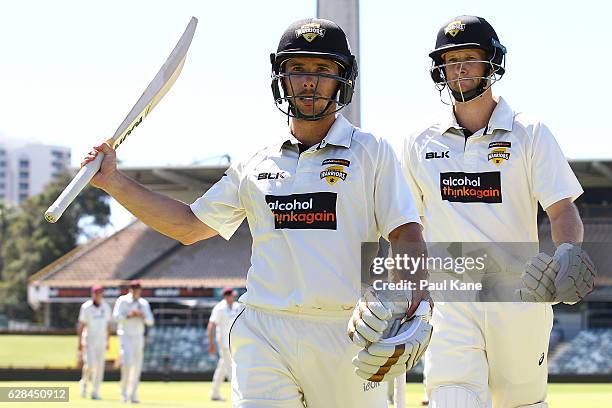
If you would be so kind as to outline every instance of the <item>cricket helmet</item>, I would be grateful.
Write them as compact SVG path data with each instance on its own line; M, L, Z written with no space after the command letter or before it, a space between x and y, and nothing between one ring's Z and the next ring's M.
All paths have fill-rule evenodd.
M272 68L272 77L271 86L275 104L281 111L289 116L307 120L317 120L340 110L351 102L355 87L355 81L358 74L358 69L356 59L352 53L345 33L336 23L324 19L310 18L297 21L290 25L285 31L280 40L276 53L269 54ZM294 96L287 88L287 82L293 74L285 72L285 64L290 58L311 57L330 59L340 66L339 75L333 75L318 73L311 74L317 78L316 85L322 77L334 79L338 82L337 90L331 98L319 97L313 97L313 99L324 99L328 101L327 105L321 113L313 113L300 112L292 101ZM328 113L328 108L336 103L336 109Z
M501 44L493 27L482 17L464 15L453 18L442 26L438 32L435 47L429 54L433 61L430 73L437 89L441 92L446 86L456 101L461 102L467 102L483 94L491 85L502 77L505 72L505 62L506 48ZM486 52L485 60L481 61L487 65L485 72L478 86L472 90L465 92L455 91L449 88L445 72L446 67L460 63L445 64L443 57L446 52L463 49L479 49Z

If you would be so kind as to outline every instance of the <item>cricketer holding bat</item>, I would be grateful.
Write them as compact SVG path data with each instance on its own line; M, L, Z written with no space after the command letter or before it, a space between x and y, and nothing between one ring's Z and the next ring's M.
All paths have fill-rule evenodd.
M154 318L147 300L141 297L142 289L140 281L136 280L130 282L129 293L121 296L116 300L113 312L113 317L117 324L117 334L119 338L120 348L121 374L120 386L121 390L121 398L123 402L130 401L134 403L140 402L137 393L142 367L145 343L145 326L153 326Z
M104 376L105 351L108 350L108 341L112 330L111 325L112 316L110 306L103 299L103 287L96 284L91 287L91 299L82 304L79 311L77 332L78 340L78 350L81 355L83 360L82 377L80 381L80 393L81 397L85 398L87 393L87 387L89 381L92 387L91 398L95 400L100 400L99 390Z
M97 146L83 162L90 162L100 150L106 154L100 170L91 183L103 189L149 226L188 245L218 235L228 240L246 217L253 239L251 265L247 278L247 292L239 299L246 305L230 331L230 350L233 358L232 397L234 406L246 408L273 408L386 407L386 386L381 381L404 372L414 365L426 347L431 334L431 326L427 323L430 307L423 292L400 292L393 300L361 288L361 242L377 242L381 235L390 241L394 252L400 253L414 243L422 243L421 225L398 160L387 142L355 127L337 112L351 102L358 68L344 33L334 22L321 19L307 19L293 23L283 34L276 53L271 54L272 90L275 103L287 116L289 129L275 144L253 154L248 160L232 165L221 179L200 198L188 205L148 190L117 171L114 151L107 145ZM399 344L380 340L397 338L387 327L399 329L398 323L407 316L417 316L410 321L413 335ZM346 335L348 319L350 338Z
M504 74L505 49L493 28L485 19L473 16L459 16L444 24L438 32L435 49L429 54L433 61L431 75L439 91L449 90L452 109L447 117L406 141L403 157L403 166L424 220L424 234L428 242L495 242L538 243L537 212L539 202L550 220L553 240L557 248L553 257L539 253L518 270L524 273L516 278L517 290L508 302L436 302L432 320L434 331L425 359L426 385L430 406L438 408L525 407L546 408L547 355L552 319L551 303L560 302L576 303L593 289L594 268L588 256L580 247L583 239L583 226L574 201L583 191L551 132L544 124L511 108L506 100L492 95L491 85Z

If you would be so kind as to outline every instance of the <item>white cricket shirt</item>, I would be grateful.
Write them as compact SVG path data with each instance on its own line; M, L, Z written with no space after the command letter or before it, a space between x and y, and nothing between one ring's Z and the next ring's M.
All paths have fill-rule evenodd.
M406 141L402 161L404 171L415 196L420 215L425 217L425 237L428 242L537 242L537 202L545 209L552 204L566 198L576 199L583 191L553 135L545 125L521 113L514 112L504 99L500 98L487 126L466 139L452 112L448 120L434 125Z
M238 315L242 309L242 305L236 301L233 302L231 308L228 304L225 299L216 304L211 313L210 321L216 324L216 328L215 333L218 346L229 349L229 334L231 326L234 320Z
M116 302L113 311L113 317L117 324L117 335L144 335L145 326L152 326L154 323L154 318L149 304L147 300L141 297L135 301L131 293L119 297ZM145 319L138 317L134 317L128 318L127 315L131 310L138 310L143 313Z
M82 304L80 308L78 319L79 322L84 324L84 329L82 333L82 337L90 340L97 339L101 340L106 339L108 324L111 320L112 316L110 307L107 303L103 301L97 307L91 299Z
M224 177L191 205L193 214L228 240L246 217L253 237L251 264L247 277L247 293L239 300L254 307L301 312L320 310L345 312L352 309L360 294L360 242L377 242L381 235L385 237L397 227L407 223L420 221L399 163L388 142L359 130L339 114L328 133L320 143L299 154L298 142L290 133L280 143L260 151L248 160L231 166Z

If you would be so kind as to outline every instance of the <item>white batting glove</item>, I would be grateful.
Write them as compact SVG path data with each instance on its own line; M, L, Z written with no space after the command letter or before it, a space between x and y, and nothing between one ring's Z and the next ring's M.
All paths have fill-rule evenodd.
M349 321L347 330L349 338L359 347L365 347L370 344L377 341L382 337L384 332L388 325L388 321L392 316L392 302L379 298L379 294L377 294L371 286L364 293L355 306L352 317ZM408 300L405 298L404 304L408 305Z
M562 302L572 304L577 303L593 290L596 273L596 269L588 254L577 245L563 243L557 248L553 258L544 253L538 254L527 263L525 271L521 277L524 286L517 291L522 301L532 302L550 302L555 303Z
M414 367L427 348L432 334L432 327L429 323L431 316L431 306L428 301L422 300L414 314L410 317L403 316L393 319L390 327L384 334L382 339L361 350L352 360L357 375L369 381L379 382L389 380L408 371Z

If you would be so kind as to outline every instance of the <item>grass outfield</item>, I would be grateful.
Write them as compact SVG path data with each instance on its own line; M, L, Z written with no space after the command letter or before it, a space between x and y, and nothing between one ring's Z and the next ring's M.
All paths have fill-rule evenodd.
M0 335L0 367L55 368L75 368L77 361L77 339L76 335ZM118 341L116 336L112 336L106 358L114 360L118 355Z
M228 408L232 405L228 402L213 402L208 399L211 382L176 382L172 383L154 382L142 382L139 389L139 394L141 402L140 407L205 408ZM612 399L612 391L609 384L550 384L548 401L550 408L608 408ZM64 406L74 408L92 408L125 407L118 399L119 390L118 382L109 382L103 383L101 391L102 401L95 401L79 398L79 392L78 383L38 382L0 382L0 387L33 386L70 386L70 403L55 403L49 406L56 407ZM420 407L420 400L423 392L421 384L411 384L407 388L407 396L408 408ZM18 403L19 408L33 408L42 406L38 403ZM230 393L229 385L225 382L221 392L224 397L229 399ZM343 407L329 407L333 408L345 408Z

